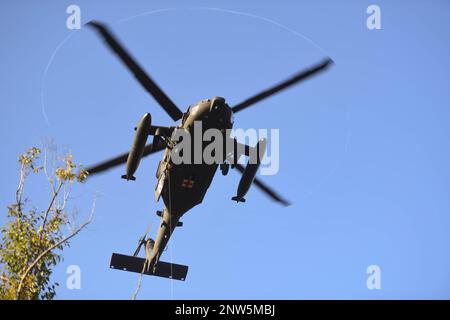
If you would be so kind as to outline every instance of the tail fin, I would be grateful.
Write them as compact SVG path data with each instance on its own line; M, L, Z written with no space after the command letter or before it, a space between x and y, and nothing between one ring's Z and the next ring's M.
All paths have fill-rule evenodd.
M188 270L188 266L181 265L177 264L173 264L161 261L157 263L155 271L151 270L145 270L142 272L144 268L145 259L139 257L123 255L121 254L113 253L110 264L110 268L138 273L143 273L143 274L169 278L177 280L185 281L187 274Z

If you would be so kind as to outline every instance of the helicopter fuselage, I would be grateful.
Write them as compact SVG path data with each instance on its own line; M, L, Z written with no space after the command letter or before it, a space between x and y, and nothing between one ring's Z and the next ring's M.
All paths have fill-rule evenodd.
M202 202L217 170L219 164L193 163L195 162L176 164L171 159L173 148L167 147L159 164L156 175L158 181L155 190L155 196L157 200L162 197L165 207L161 215L161 219L158 231L150 258L150 266L154 265L158 260L168 242L173 231L179 222L181 216L195 206ZM224 98L216 97L212 99L203 100L196 104L191 106L183 116L181 125L176 128L186 130L191 136L192 143L197 140L196 136L211 128L220 130L225 135L229 134L227 129L231 129L233 124L233 115L230 107L226 104ZM195 122L201 122L202 128L201 132L194 130L194 126ZM205 145L202 145L202 152Z

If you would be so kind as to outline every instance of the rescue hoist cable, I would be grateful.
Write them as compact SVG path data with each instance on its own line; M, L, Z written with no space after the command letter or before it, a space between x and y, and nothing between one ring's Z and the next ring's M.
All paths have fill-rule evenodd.
M167 167L169 166L166 166L167 177L168 179L169 207L169 236L172 232L172 208L171 204L172 202L171 193L171 187L170 172L168 168ZM171 280L171 300L173 300L173 262L172 245L170 245L170 260ZM166 243L167 247L168 243Z

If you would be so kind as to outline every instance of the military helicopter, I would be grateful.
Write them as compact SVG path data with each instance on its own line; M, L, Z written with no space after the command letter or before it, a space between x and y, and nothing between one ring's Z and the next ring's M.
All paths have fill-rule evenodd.
M86 24L94 29L137 79L140 83L174 121L182 121L176 126L159 126L151 124L151 114L146 112L135 129L135 137L130 151L111 159L87 168L90 176L97 174L126 162L126 174L121 177L127 180L135 180L134 174L142 158L160 151L165 150L156 173L157 180L155 195L157 201L162 197L164 204L164 209L155 213L161 217L156 239L146 239L146 234L140 239L138 247L132 256L113 253L110 264L111 268L185 281L188 270L187 266L160 261L161 256L175 228L183 225L180 219L186 212L202 202L216 172L219 167L223 175L227 174L230 167L238 170L242 175L237 190L237 195L231 199L239 202L246 202L244 198L252 183L272 199L285 206L290 203L257 178L256 174L265 150L266 140L260 140L255 147L240 144L226 133L233 127L233 115L263 100L326 69L333 63L329 57L317 64L235 105L230 107L224 98L218 97L203 100L190 106L184 114L150 77L104 24L96 21L92 21ZM233 146L230 153L225 154L223 163L187 163L175 164L171 159L178 142L173 139L173 135L176 130L184 130L195 136L194 123L202 123L202 134L206 129L213 128L218 129L223 133L225 141L232 141ZM252 157L252 151L256 151L256 160L252 164L249 160L245 168L237 161L242 155ZM138 257L140 248L145 245L146 259ZM147 144L148 135L154 136L152 143Z

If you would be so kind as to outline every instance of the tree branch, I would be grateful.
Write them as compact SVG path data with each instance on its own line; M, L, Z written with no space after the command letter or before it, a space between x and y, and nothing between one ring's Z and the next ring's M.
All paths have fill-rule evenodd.
M54 192L55 194L55 185L54 181L50 175L49 175L47 170L48 154L47 155L48 148L46 147L44 147L44 159L43 170L46 177L48 181L51 186L53 194Z
M22 202L22 195L24 186L25 178L25 167L23 163L21 163L20 174L19 180L19 184L16 191L16 198L17 210L19 214L20 216L21 214L22 206L21 208Z
M53 205L63 185L63 181L61 181L56 190L56 192L54 192L50 203L46 211L45 212L41 230L40 234L39 243L40 243L42 239L42 235L44 231L48 216Z
M9 283L10 281L8 277L1 275L0 278L2 281Z
M43 257L54 249L58 247L66 242L75 236L85 228L92 220L94 215L96 202L96 198L94 198L91 214L88 220L79 227L77 229L61 240L48 248L41 253L28 267L21 277L18 287L16 295L16 300L20 299L20 295L22 291L24 282L26 278L32 270L40 261Z

